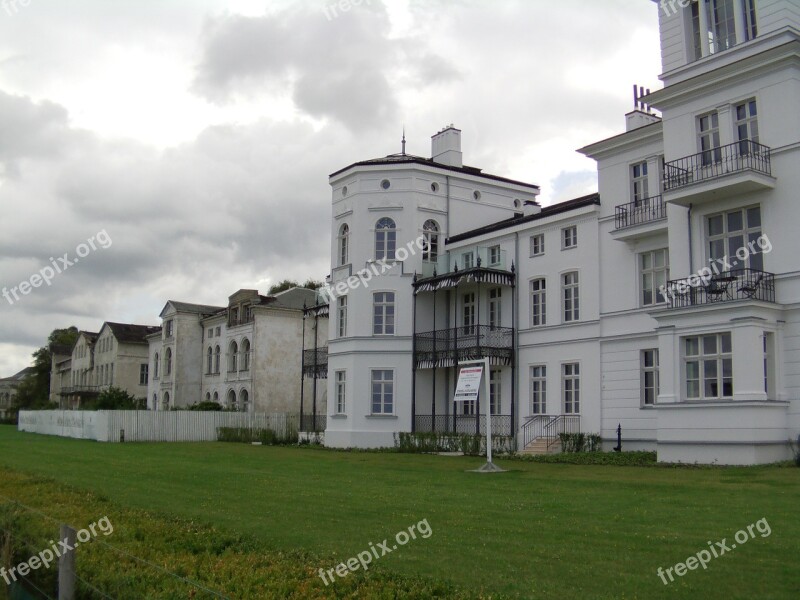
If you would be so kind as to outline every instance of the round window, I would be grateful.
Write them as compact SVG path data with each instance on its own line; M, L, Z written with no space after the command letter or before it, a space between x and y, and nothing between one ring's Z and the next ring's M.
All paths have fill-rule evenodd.
M476 200L480 200L481 198L481 192L476 190L473 194L473 198Z
M381 187L385 190L387 190L390 188L391 184L389 180L388 179L384 179L381 183Z
M345 186L342 189L342 196L346 196L348 192L348 188L349 187Z
M431 184L431 190L435 193L437 193L439 190L439 184L435 182Z

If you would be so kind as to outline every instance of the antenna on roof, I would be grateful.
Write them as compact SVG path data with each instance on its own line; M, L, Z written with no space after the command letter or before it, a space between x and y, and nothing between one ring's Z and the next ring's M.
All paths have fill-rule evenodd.
M644 86L638 86L635 84L633 85L634 99L634 106L635 110L640 110L649 114L651 113L651 108L642 100L645 96L650 94L650 89L645 90Z
M402 148L402 155L406 155L406 140L405 131L405 127L403 124Z

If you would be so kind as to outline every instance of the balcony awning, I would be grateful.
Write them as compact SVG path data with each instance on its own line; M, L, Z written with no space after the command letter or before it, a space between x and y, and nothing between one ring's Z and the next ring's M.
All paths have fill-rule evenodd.
M454 272L418 280L414 282L415 294L422 292L431 292L456 288L462 285L473 283L484 283L514 287L515 283L515 274L511 272L479 267L466 270Z
M329 304L321 304L312 307L308 307L304 308L304 317L329 317Z

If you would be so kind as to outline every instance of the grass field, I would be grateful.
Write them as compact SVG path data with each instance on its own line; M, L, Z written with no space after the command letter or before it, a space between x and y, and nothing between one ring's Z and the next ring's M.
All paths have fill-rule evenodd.
M192 444L104 444L19 433L12 427L0 427L0 468L51 478L59 483L100 494L115 508L144 510L163 518L179 517L244 536L266 552L304 550L321 562L308 568L330 567L426 518L433 532L429 539L417 539L380 560L380 571L421 576L460 586L464 593L534 598L796 598L800 589L800 468L774 467L711 469L559 465L498 461L509 473L487 476L465 472L480 465L481 459L386 453L343 453L315 449L262 447L216 443ZM708 541L732 540L736 532L763 518L767 518L772 535L756 538L665 586L656 574L657 567L667 568L708 547ZM337 596L336 583L323 592Z

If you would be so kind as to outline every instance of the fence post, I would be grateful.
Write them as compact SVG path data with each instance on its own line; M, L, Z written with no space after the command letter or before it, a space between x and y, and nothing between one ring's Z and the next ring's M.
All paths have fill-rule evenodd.
M68 525L62 524L60 527L60 541L65 541L73 550L66 552L60 556L59 561L58 590L58 600L74 600L75 596L75 557L76 531Z

